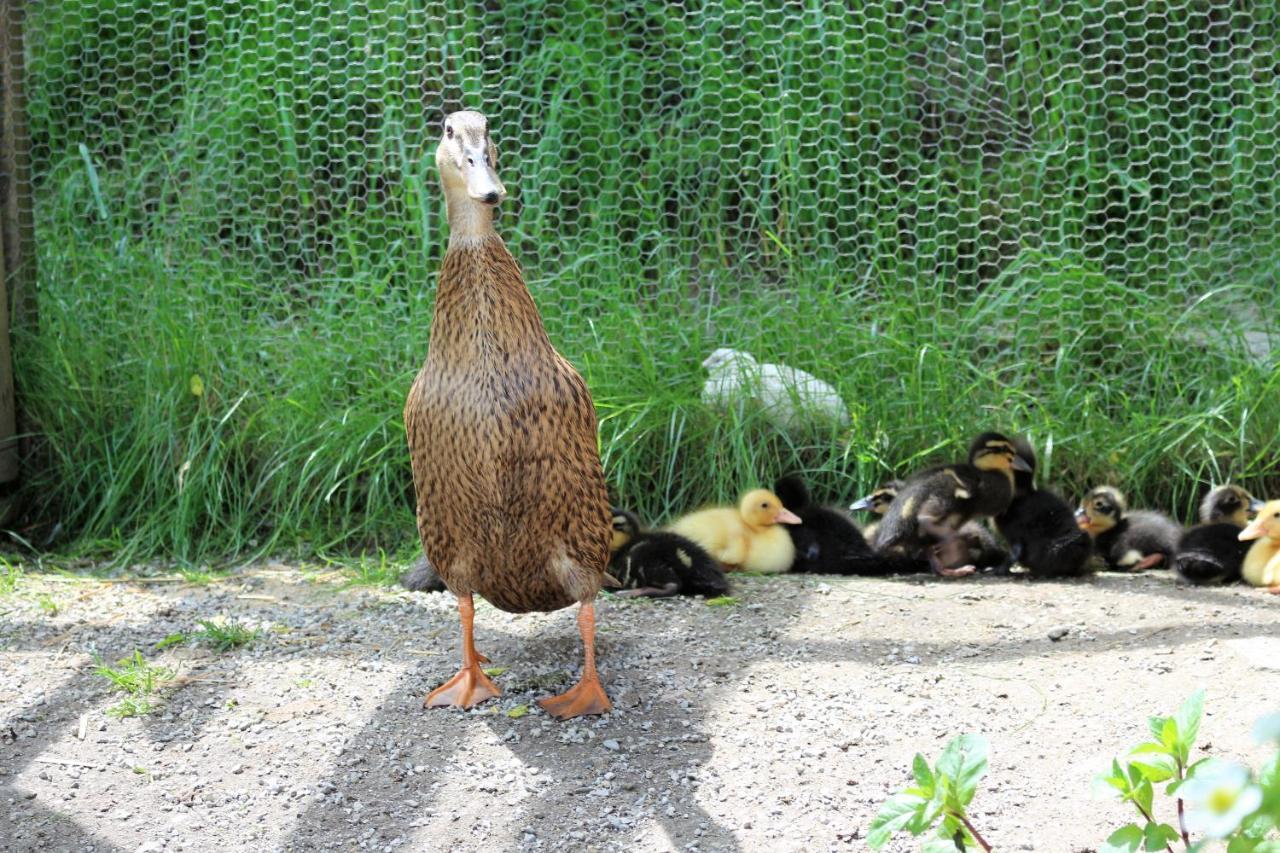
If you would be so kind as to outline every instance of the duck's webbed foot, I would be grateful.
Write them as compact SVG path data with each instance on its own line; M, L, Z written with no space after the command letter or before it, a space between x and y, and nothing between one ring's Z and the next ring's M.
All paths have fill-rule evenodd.
M474 610L472 598L469 594L458 598L459 614L463 632L462 667L454 677L428 694L423 703L426 708L447 706L469 708L488 699L501 695L501 689L490 680L480 668L479 663L488 663L489 659L475 650L473 631Z
M605 714L611 710L611 705L596 672L594 642L595 636L594 607L591 601L581 603L577 621L584 646L584 666L580 681L566 693L538 701L539 706L552 716L560 720L566 720L580 716Z
M638 597L661 598L676 596L679 592L679 585L674 582L668 582L659 587L651 586L623 590L613 593L618 597Z
M484 701L501 695L501 689L490 680L480 668L477 661L470 666L465 666L449 681L432 691L424 700L423 707L459 707L468 709Z
M1136 573L1144 571L1158 566L1164 562L1165 555L1162 553L1154 553L1146 556L1130 567L1128 571Z

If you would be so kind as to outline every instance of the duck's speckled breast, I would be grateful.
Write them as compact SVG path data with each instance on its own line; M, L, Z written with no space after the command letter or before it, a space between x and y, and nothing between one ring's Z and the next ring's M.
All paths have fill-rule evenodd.
M427 360L410 391L405 416L418 501L418 524L425 551L444 581L457 593L475 592L507 611L554 610L592 597L598 590L608 555L610 512L597 449L595 411L581 376L553 349L515 262L497 239L478 245L451 248L444 262Z

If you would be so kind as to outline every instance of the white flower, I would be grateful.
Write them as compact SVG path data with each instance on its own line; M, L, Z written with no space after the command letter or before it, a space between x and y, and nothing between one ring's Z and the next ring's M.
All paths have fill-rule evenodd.
M1254 739L1261 744L1270 741L1280 741L1280 713L1272 713L1259 719L1255 725L1253 733Z
M1186 827L1189 832L1201 833L1210 838L1225 838L1235 831L1246 817L1259 808L1263 797L1261 788L1252 782L1249 769L1236 763L1214 760L1198 766L1190 778L1178 789L1178 795L1187 803Z

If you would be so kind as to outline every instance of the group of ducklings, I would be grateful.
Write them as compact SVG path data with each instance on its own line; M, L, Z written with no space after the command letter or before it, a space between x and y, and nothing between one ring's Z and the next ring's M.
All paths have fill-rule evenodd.
M625 595L661 597L681 594L719 596L729 591L726 572L880 575L927 572L946 577L967 576L979 571L1008 574L1016 563L1036 578L1079 577L1102 569L1130 572L1172 567L1188 584L1205 585L1244 581L1280 594L1280 500L1263 503L1238 486L1225 484L1210 491L1200 507L1200 523L1186 530L1164 513L1130 509L1122 492L1111 485L1091 489L1075 510L1055 492L1035 485L1036 453L1025 439L987 431L973 439L965 461L928 468L884 484L846 509L813 504L803 479L789 475L769 489L747 490L736 507L708 507L678 518L662 530L646 530L634 513L614 508L611 564L605 586ZM849 513L867 511L873 519L861 528Z

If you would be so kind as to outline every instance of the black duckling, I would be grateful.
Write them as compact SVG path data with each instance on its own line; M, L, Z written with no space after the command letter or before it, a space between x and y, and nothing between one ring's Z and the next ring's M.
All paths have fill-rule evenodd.
M997 528L1010 547L1010 560L1004 571L1015 561L1027 568L1032 577L1043 578L1080 576L1090 572L1093 544L1088 534L1080 528L1069 504L1054 492L1034 486L1034 472L1037 462L1035 453L1030 443L1020 437L1014 437L1015 449L1031 470L1015 471L1015 495L1007 510L995 518Z
M610 569L604 583L607 589L621 590L619 596L671 597L680 594L714 597L728 594L729 584L721 567L704 549L685 537L671 532L644 530L637 516L629 511L615 507L612 512L612 532Z
M957 532L960 540L965 546L965 561L979 570L988 571L1008 565L1011 561L1010 553L1001 544L989 528L981 521L973 520L961 525Z
M850 559L871 556L873 552L854 522L846 513L836 508L812 504L806 484L799 476L786 476L776 482L774 492L788 508L800 518L801 524L786 527L795 546L795 559L790 571L803 573L848 574Z
M1211 490L1200 505L1199 516L1201 523L1187 530L1180 539L1173 560L1174 568L1183 579L1194 585L1219 585L1240 581L1243 561L1251 543L1239 540L1238 535L1248 524L1250 514L1259 511L1263 503L1238 486L1226 485Z
M1093 540L1095 551L1112 571L1137 572L1168 563L1176 551L1182 532L1182 527L1165 515L1154 511L1129 511L1124 494L1112 486L1101 486L1089 491L1076 513L1077 523Z
M903 484L902 480L892 480L877 488L876 490L852 504L849 508L850 512L869 511L874 515L874 519L862 528L862 535L867 542L873 542L880 522Z
M957 556L957 561L970 563L982 570L1001 566L1008 561L1008 553L1003 549L989 530L976 521L964 523L957 531L965 550L964 556ZM873 541L881 517L885 515L903 484L902 480L892 480L882 485L870 494L850 505L850 511L868 510L877 518L863 528L863 534L867 541ZM909 573L929 570L927 561L898 558L888 565L880 566L878 571L868 571L864 568L852 573L861 574ZM883 558L895 556L890 553Z
M447 589L446 585L436 572L424 554L414 565L400 577L400 583L406 589L413 592L441 592Z
M1017 456L1011 439L999 433L987 432L978 436L970 445L967 462L925 470L906 480L880 524L874 544L877 551L926 559L934 573L945 576L962 576L976 571L972 564L956 566L967 558L968 546L958 535L959 528L974 518L997 515L1005 511L1013 496L1013 472L1029 466Z

